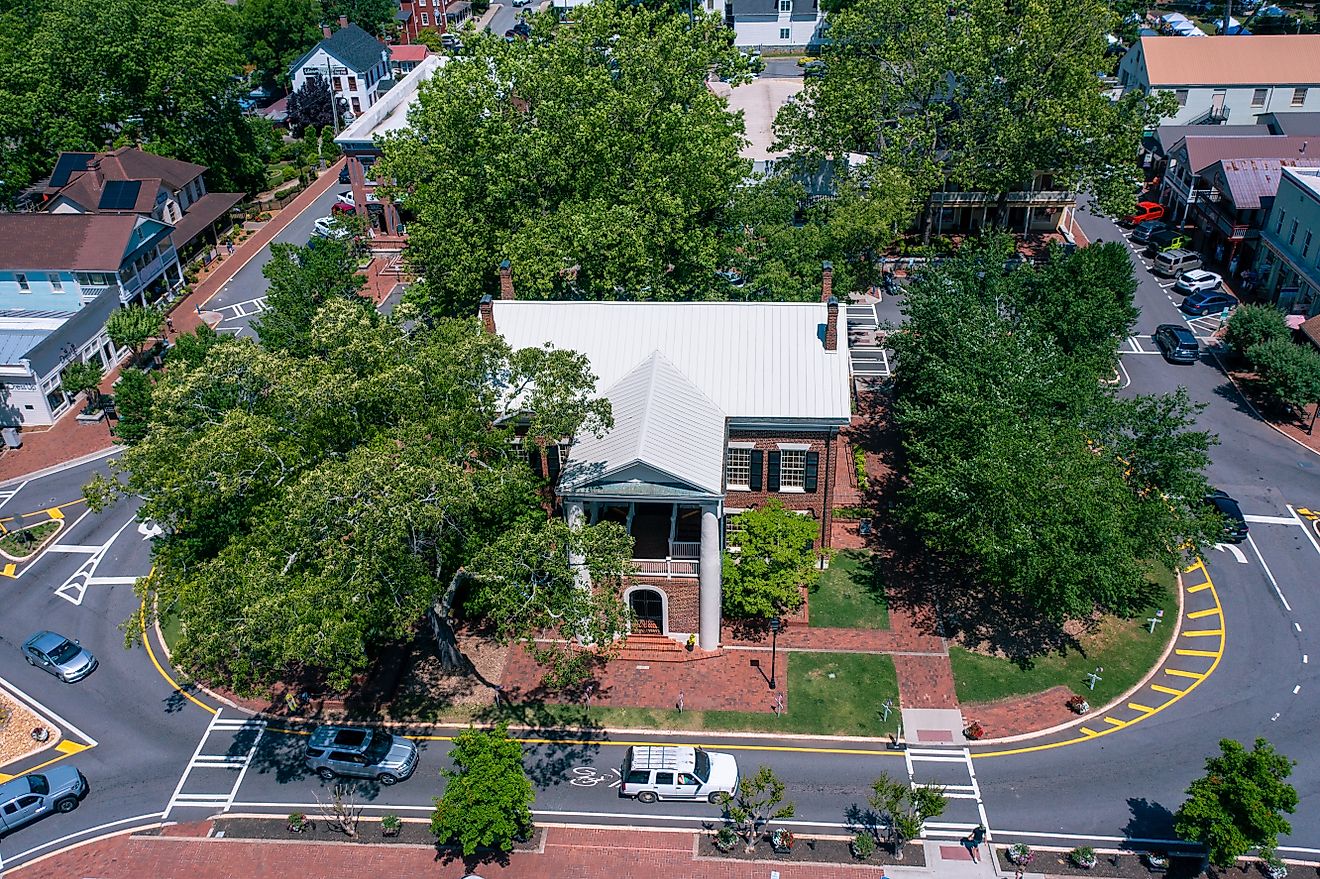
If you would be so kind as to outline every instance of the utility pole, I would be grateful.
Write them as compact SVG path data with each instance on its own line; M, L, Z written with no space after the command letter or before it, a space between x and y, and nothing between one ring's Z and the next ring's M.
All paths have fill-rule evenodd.
M340 133L340 127L337 106L338 97L334 87L334 80L331 74L331 59L327 54L326 61L327 85L330 92L331 98L333 126L336 135Z

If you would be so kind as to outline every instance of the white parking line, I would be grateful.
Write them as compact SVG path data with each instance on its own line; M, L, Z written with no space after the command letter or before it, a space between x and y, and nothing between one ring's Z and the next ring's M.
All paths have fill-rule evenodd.
M1245 514L1244 519L1249 523L1289 525L1297 525L1301 526L1302 522L1296 516L1286 517Z
M1287 611L1291 612L1291 607L1281 590L1274 576L1268 566L1250 534L1248 534L1247 541L1252 548L1261 564L1275 591Z

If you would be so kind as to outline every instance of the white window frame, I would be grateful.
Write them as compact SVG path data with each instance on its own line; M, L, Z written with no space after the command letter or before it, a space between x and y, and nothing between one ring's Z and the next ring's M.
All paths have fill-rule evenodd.
M426 27L430 26L429 14L425 12L420 13L421 22L421 26Z
M19 288L20 293L29 294L31 293L31 286L27 274L23 273L16 273L15 278Z
M805 493L805 479L807 463L807 456L811 448L809 444L779 444L780 457L779 478L779 492L784 493ZM789 455L796 457L800 455L800 469L796 474L799 479L798 485L790 484L786 478L789 472L787 464Z
M791 39L791 28L780 28L779 33L779 38L786 41Z
M729 539L731 534L736 533L743 529L732 527L734 518L739 515L747 511L745 508L730 508L726 507L723 512L724 514L723 527L725 550L731 554L740 554L741 548L732 544Z
M792 0L779 0L778 6L778 10L780 14L791 13L792 9Z
M752 452L755 448L755 443L735 442L728 442L726 449L726 456L725 467L727 488L731 490L740 490L751 491L750 481ZM732 452L747 452L746 461L746 481L734 481L733 475L734 471L731 462Z
M1308 92L1307 87L1294 87L1290 105L1293 107L1301 107L1305 105Z
M1251 107L1254 109L1264 108L1268 102L1269 88L1257 88L1253 90L1253 95L1251 101Z
M48 273L47 278L53 293L60 294L65 292L63 280L58 273Z

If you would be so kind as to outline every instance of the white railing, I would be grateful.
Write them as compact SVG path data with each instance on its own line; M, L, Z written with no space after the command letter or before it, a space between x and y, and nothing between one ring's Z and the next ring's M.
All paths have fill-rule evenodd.
M698 559L700 555L700 541L670 541L670 557L676 559Z
M649 576L659 576L668 578L681 577L699 577L699 561L694 558L671 558L662 559L632 559L635 574Z

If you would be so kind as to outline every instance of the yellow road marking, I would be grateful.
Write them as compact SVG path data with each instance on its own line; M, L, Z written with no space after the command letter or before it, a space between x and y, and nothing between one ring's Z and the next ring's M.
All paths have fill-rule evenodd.
M1189 619L1198 619L1222 613L1218 607L1197 611L1186 614Z
M1211 587L1213 585L1208 580L1207 582L1193 586L1187 587L1186 591L1190 593L1194 593L1202 591Z
M1153 684L1149 686L1154 691L1170 695L1181 696L1186 691L1174 689L1160 685Z
M13 578L15 575L17 565L14 563L7 563L0 571L0 575Z
M143 638L143 642L152 663L159 674L179 693L199 707L208 712L214 714L218 713L218 710L202 702L187 692L171 677L158 660L151 645L150 639L145 626L145 601L139 612L140 626Z
M1199 680L1204 676L1194 672L1190 672L1178 669L1166 668L1165 673L1173 676L1189 678Z
M1184 656L1211 657L1218 659L1222 654L1222 652L1190 649L1178 649L1174 651L1176 655Z
M1115 726L1119 726L1119 727L1128 725L1126 721L1118 720L1109 716L1104 717L1104 721Z
M60 520L64 519L64 513L57 507L55 508L50 508L43 511L53 520Z
M1087 727L1083 726L1078 729L1084 736L1091 737L1099 735L1100 734L1093 730Z
M1187 637L1196 637L1223 636L1223 629L1214 629L1212 630L1201 630L1185 631L1180 634Z
M77 742L66 739L60 742L55 746L55 750L67 755L73 755L89 749L90 746Z
M1135 702L1129 702L1126 706L1144 714L1152 713L1155 709Z

